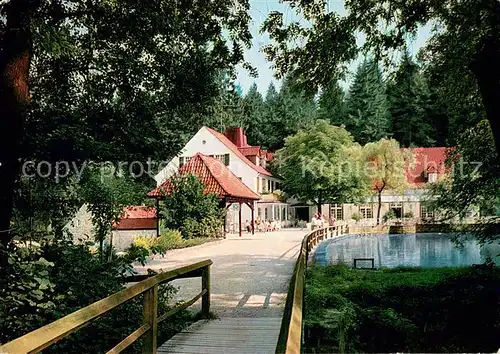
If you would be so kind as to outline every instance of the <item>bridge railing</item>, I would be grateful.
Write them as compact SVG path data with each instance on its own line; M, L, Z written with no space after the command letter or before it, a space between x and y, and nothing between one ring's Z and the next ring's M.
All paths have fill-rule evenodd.
M132 277L127 280L137 283L121 291L107 297L36 330L5 344L0 347L0 353L4 354L9 353L19 354L24 353L37 353L64 338L115 308L144 293L143 302L143 324L106 353L119 353L140 338L144 337L142 352L144 354L157 353L157 340L158 324L182 310L194 304L197 300L202 299L202 315L208 318L210 309L210 267L213 262L208 259L203 261L154 275L140 275ZM159 285L176 279L202 277L202 291L192 299L158 316L157 310L158 306L158 293Z
M275 353L300 354L303 340L303 316L305 288L305 273L307 266L310 251L323 240L348 233L348 225L343 222L331 227L317 229L310 232L303 238L301 246L289 287L284 313L277 345Z

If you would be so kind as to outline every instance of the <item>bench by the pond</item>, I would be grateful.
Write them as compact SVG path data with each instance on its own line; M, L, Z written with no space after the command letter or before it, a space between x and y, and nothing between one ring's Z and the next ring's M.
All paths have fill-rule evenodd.
M115 308L143 294L143 323L139 328L127 336L107 353L119 353L140 338L144 337L142 353L157 353L157 330L158 324L182 310L192 305L201 298L202 302L202 316L208 318L210 309L210 270L211 260L205 260L156 275L141 275L133 277L129 280L137 283L121 291L81 309L47 325L5 344L0 347L0 353L4 354L9 353L19 354L24 353L37 353L64 338ZM160 284L172 281L176 279L202 277L202 291L191 300L178 306L163 314L157 314L158 300L158 289Z

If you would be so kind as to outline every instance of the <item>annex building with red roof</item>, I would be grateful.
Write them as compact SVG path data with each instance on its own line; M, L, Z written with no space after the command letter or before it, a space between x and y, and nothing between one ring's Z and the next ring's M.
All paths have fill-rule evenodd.
M117 223L113 223L111 232L105 242L113 245L117 251L122 251L132 244L135 236L155 236L158 234L156 209L152 207L141 205L133 205L124 207ZM86 204L84 203L69 222L64 226L64 231L73 238L73 241L77 243L84 242L91 242L95 241L95 232L91 214Z
M157 188L149 193L149 197L160 198L169 192L170 180L176 174L190 173L198 176L205 185L207 193L215 193L219 199L225 201L228 208L226 220L226 230L230 232L237 232L246 220L250 221L254 218L280 220L284 226L289 222L292 211L290 205L280 197L279 192L282 181L271 173L268 169L268 163L273 159L273 153L265 150L259 146L252 146L248 144L246 135L241 127L230 127L223 132L204 126L193 136L175 158L170 161L155 177Z
M381 217L392 210L397 218L407 218L424 220L434 218L434 211L425 203L429 186L443 178L446 172L445 162L448 148L444 147L420 147L407 149L413 158L413 162L408 164L404 172L407 184L402 194L391 190L385 190L382 194L382 200ZM328 213L329 216L333 216L337 220L350 220L355 213L359 213L361 217L360 223L367 224L375 224L378 202L376 196L368 198L365 203L360 205L350 204L326 204L322 209L323 213ZM314 206L310 206L311 212L315 212Z

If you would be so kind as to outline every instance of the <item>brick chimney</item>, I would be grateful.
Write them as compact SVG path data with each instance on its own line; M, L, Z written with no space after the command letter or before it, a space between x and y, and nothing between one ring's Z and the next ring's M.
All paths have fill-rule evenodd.
M247 139L245 134L242 128L240 127L230 127L226 129L226 131L225 136L238 147L242 147L247 146Z

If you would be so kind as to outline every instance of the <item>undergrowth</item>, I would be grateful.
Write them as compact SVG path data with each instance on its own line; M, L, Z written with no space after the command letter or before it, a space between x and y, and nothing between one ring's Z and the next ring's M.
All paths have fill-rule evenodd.
M497 351L500 344L500 269L490 267L479 269L470 267L429 269L413 268L399 268L375 271L352 270L345 266L333 266L323 267L315 266L307 271L305 321L306 352L486 352Z

